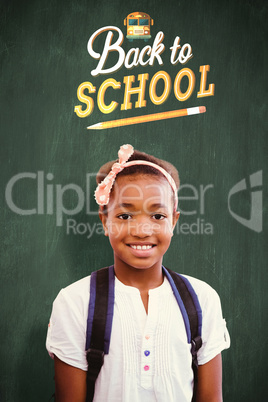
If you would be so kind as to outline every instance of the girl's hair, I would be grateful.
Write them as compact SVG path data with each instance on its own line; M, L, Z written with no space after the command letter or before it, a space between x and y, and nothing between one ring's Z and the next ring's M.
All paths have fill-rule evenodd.
M146 153L138 151L139 150L134 150L134 152L128 160L128 161L139 160L143 160L151 162L158 165L167 171L171 176L173 178L178 189L180 184L179 175L177 170L174 165L164 160L155 157ZM124 168L121 172L117 174L117 177L131 175L141 174L152 175L160 177L164 177L162 173L158 170L150 166L144 165L136 165ZM118 159L113 161L109 161L100 168L96 178L97 184L99 184L108 174L111 170L112 167L115 162L118 162Z
M178 189L180 184L179 175L177 170L174 165L164 160L155 157L146 153L134 150L134 152L128 160L128 161L139 160L143 160L151 162L158 165L167 171L171 176L175 182L177 189ZM164 177L160 171L156 169L151 166L145 165L135 165L124 168L116 177L124 176L128 176L140 174L156 176L160 178ZM109 173L114 163L119 161L118 160L110 161L103 165L99 170L96 177L97 184L101 183L104 179ZM106 209L105 205L102 209L104 213Z

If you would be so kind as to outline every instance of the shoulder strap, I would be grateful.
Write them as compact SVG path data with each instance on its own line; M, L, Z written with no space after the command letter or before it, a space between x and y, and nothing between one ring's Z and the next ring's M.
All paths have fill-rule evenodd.
M192 286L187 278L167 268L163 267L163 269L169 281L181 311L184 321L188 339L188 343L191 343L192 365L194 376L194 386L192 402L196 401L196 395L198 376L198 370L197 351L201 348L202 344L202 311L199 303L198 298Z
M86 351L88 364L87 381L87 402L93 402L95 386L95 382L98 376L104 361L104 354L108 354L109 350L114 304L114 282L115 278L113 265L96 271L91 274L90 292L90 298L87 323L86 346ZM198 366L197 357L197 353L202 345L201 333L202 329L202 311L196 293L187 278L163 266L163 270L169 281L181 311L184 321L187 335L188 343L191 343L192 367L194 374L194 389L192 402L194 402L196 397L197 373Z
M114 272L113 265L96 271L91 274L90 285L90 297L88 314L86 340L86 352L88 365L87 378L87 397L86 401L89 402L93 400L95 387L95 383L104 361L104 354L108 354L109 350L114 304Z

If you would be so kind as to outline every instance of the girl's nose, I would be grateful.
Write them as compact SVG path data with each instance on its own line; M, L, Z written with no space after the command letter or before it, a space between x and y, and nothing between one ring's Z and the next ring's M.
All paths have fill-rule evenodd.
M153 231L152 223L147 220L148 219L138 219L134 222L131 222L130 233L133 237L134 236L142 238L147 237L152 235Z

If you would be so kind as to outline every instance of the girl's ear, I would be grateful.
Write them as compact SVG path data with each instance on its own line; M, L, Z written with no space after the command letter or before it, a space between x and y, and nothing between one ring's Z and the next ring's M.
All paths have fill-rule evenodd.
M177 211L175 213L174 211L173 218L173 231L175 227L180 215L180 213L181 212Z
M108 232L107 219L107 214L106 214L101 211L99 213L99 217L102 223L104 230L105 237L106 236L108 236Z

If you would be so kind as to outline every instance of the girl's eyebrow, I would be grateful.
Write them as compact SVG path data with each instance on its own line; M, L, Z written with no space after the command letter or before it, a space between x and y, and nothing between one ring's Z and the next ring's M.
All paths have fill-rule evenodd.
M155 204L148 205L148 209L152 210L159 209L168 209L168 208L165 204L159 203L153 203ZM123 202L125 203L118 203L120 204L116 205L116 208L124 208L129 209L136 210L135 204L127 203Z
M118 203L120 204L116 205L116 208L121 208L132 209L136 209L134 205L130 203Z
M168 209L167 205L160 203L153 203L155 204L150 204L147 206L149 210L154 210L163 209L168 210Z

